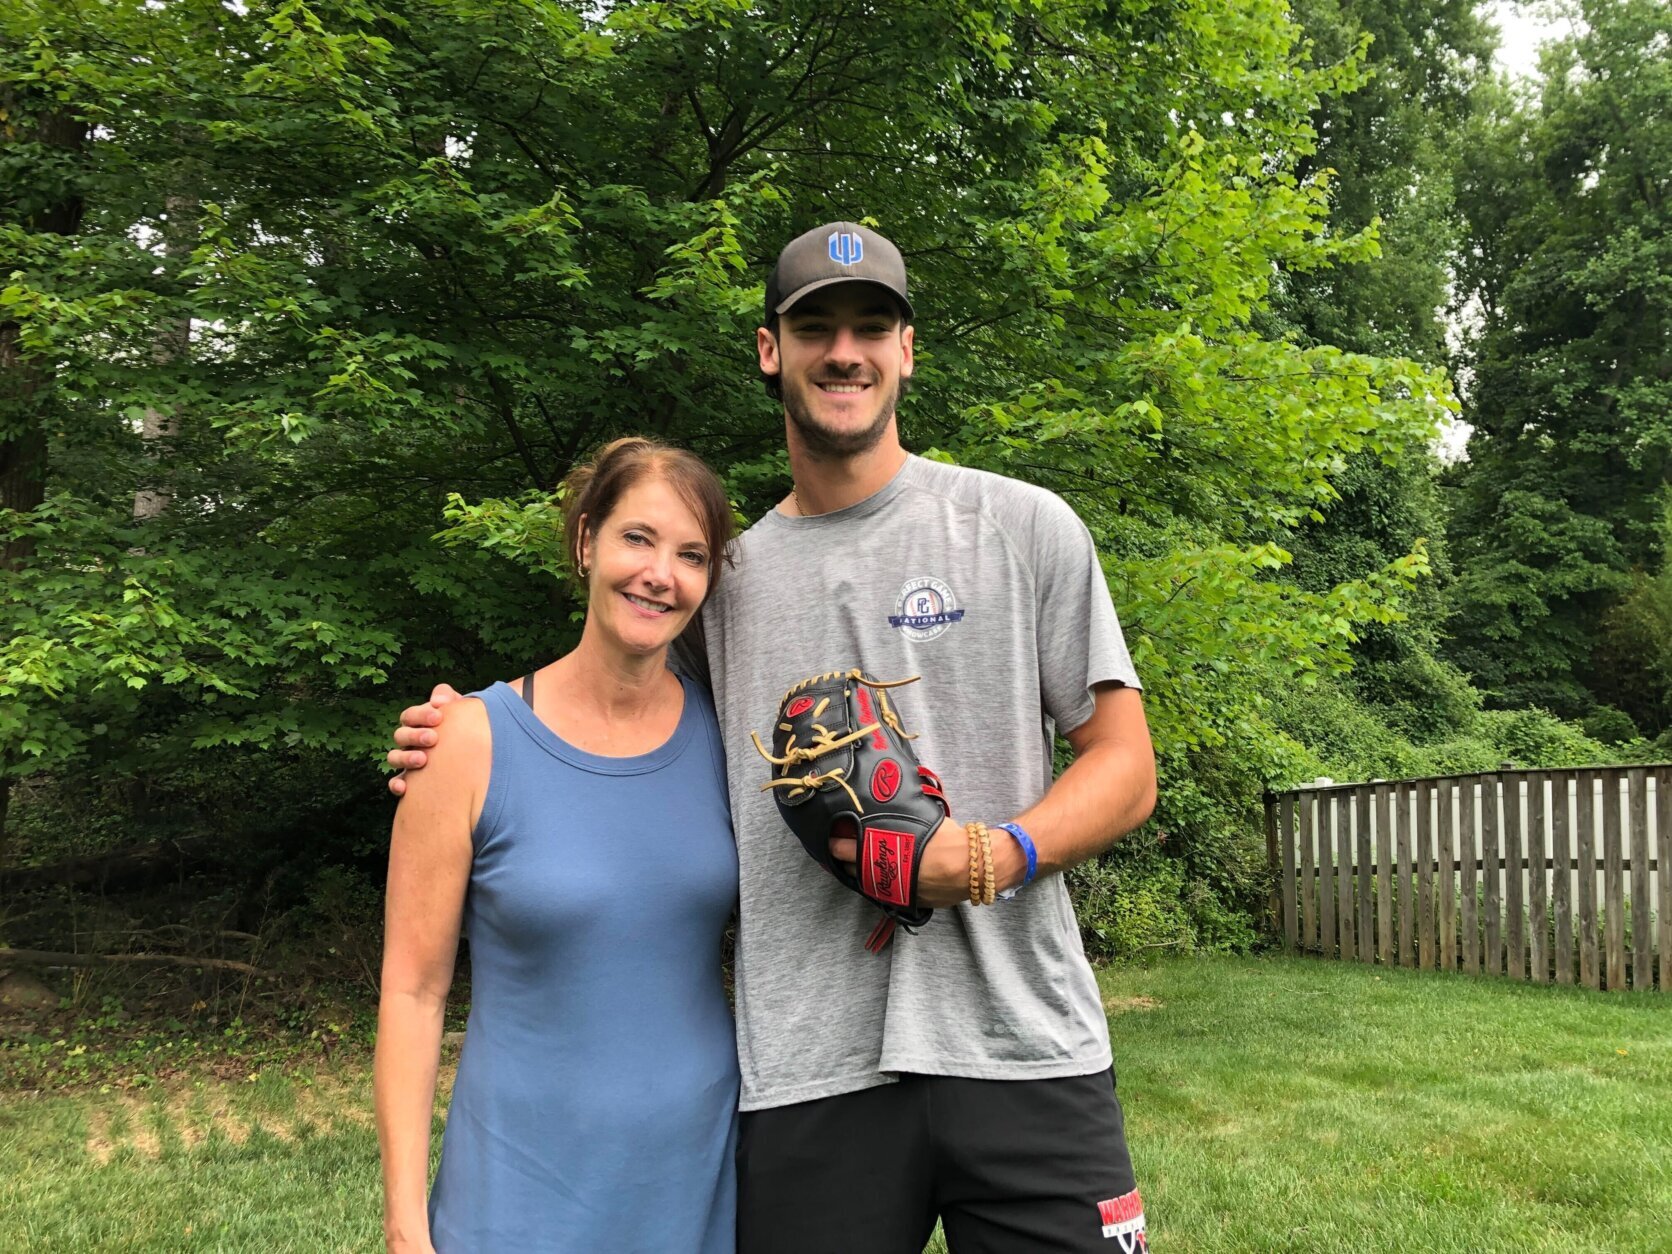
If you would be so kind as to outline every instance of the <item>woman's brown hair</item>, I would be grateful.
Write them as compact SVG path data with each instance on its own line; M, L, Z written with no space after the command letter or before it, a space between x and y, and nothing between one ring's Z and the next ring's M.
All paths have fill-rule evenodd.
M718 587L723 566L734 564L730 543L734 530L734 515L722 484L716 473L696 454L645 436L622 437L602 446L590 460L574 468L564 481L565 542L569 561L579 575L587 531L595 533L616 507L623 494L639 482L650 477L660 478L674 489L697 517L708 548L708 595Z

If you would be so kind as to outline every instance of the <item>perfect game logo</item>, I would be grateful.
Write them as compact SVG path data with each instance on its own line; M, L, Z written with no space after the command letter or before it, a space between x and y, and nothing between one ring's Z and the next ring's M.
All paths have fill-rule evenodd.
M924 576L907 581L898 595L895 614L888 616L888 625L902 631L908 638L923 642L935 639L964 617L965 611L958 607L957 599L949 585L935 577Z

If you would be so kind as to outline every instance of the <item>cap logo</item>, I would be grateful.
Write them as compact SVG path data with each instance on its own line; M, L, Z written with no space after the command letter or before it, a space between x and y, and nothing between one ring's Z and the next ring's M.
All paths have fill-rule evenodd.
M828 238L828 252L831 259L842 266L852 266L862 262L864 251L862 238L858 234L849 232L833 232Z

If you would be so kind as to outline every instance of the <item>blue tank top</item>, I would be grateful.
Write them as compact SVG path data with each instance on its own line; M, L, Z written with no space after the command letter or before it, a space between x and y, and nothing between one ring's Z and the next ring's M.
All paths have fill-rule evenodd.
M487 707L492 739L491 779L477 827L464 922L471 960L472 1002L430 1204L432 1236L439 1254L561 1250L587 1254L735 1254L735 1129L739 1081L733 1021L723 994L720 938L737 899L738 872L717 722L708 695L684 678L684 708L672 738L648 754L620 759L589 754L560 739L502 682L476 694Z

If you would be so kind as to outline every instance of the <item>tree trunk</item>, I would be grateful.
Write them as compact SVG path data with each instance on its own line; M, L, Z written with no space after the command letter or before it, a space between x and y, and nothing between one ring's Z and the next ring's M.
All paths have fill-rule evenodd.
M6 890L5 865L8 850L6 836L6 820L12 783L11 777L0 773L0 894Z
M157 517L168 509L173 494L164 469L167 443L177 431L175 418L147 405L142 420L141 436L153 468L149 483L141 484L134 496L133 519L138 524ZM167 268L173 272L189 257L192 250L197 201L194 196L170 195L165 198L164 255ZM191 320L189 314L162 319L153 337L152 358L157 365L166 366L186 358L190 348Z
M275 973L238 960L204 956L146 953L130 954L92 954L0 948L0 961L59 967L88 967L109 964L163 965L212 970L226 970L263 978L274 977Z
M45 433L37 427L31 427L0 441L0 508L27 513L39 506L44 498L46 455ZM31 367L15 367L15 339L17 328L13 325L0 328L0 386L13 394L5 400L21 399L24 403L4 406L15 414L18 425L27 420L28 399L37 393L42 384L23 376L37 374ZM27 540L16 540L0 545L0 571L15 570L28 555L32 547Z

